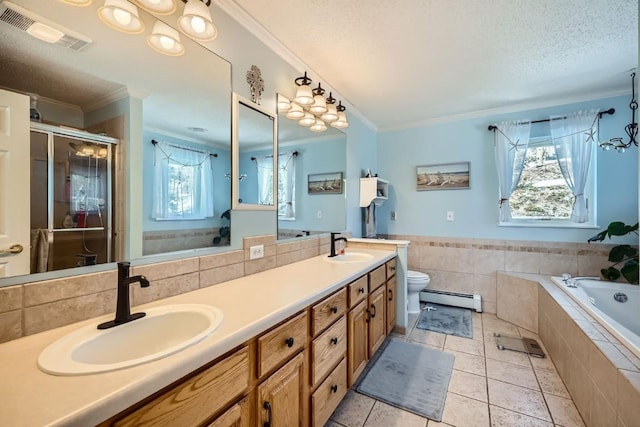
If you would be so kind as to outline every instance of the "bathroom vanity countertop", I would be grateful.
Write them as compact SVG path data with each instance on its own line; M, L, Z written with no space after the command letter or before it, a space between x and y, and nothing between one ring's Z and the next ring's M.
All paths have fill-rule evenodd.
M213 286L135 307L136 311L155 306L186 303L210 304L221 309L225 315L222 324L212 335L176 354L148 363L112 372L77 376L55 376L46 374L38 369L37 360L42 350L55 340L85 325L96 324L113 319L113 313L0 344L0 425L13 426L95 425L115 415L139 401L222 355L357 278L366 272L393 258L397 252L362 248L357 248L356 252L365 252L374 256L371 260L358 263L333 263L326 260L326 254Z

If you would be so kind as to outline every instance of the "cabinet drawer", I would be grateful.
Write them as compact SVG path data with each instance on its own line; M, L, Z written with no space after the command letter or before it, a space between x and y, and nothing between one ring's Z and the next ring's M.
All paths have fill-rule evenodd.
M312 334L314 337L325 329L337 319L345 313L347 308L347 302L346 291L344 288L328 297L311 308L312 324Z
M292 319L259 337L257 341L258 361L258 377L261 377L288 359L305 346L308 333L306 312L303 312Z
M245 347L202 372L190 378L123 418L115 422L114 426L155 426L200 425L228 403L246 391L248 387L250 373L248 348Z
M345 358L340 363L312 395L311 399L312 413L312 427L323 427L331 415L345 395L347 391L346 376L347 378L347 364Z
M207 427L251 427L251 409L249 396L247 396L239 402L234 405L223 414L207 425Z
M349 308L353 308L361 301L365 299L368 293L368 279L367 274L353 282L348 286L349 302Z
M347 349L347 335L346 328L347 324L346 317L342 316L340 320L336 321L331 327L312 342L311 349L312 353L311 374L311 383L313 387L326 375L345 354Z
M382 265L368 273L369 279L369 291L370 293L385 283L386 279L386 265Z
M396 258L394 258L386 263L386 278L388 279L395 275L396 273Z

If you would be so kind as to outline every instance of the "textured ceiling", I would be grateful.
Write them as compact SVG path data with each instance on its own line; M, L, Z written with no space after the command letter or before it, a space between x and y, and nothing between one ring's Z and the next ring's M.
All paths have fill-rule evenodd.
M638 0L325 0L232 0L346 99L363 115L381 130L496 109L509 109L630 92L629 71L638 65Z

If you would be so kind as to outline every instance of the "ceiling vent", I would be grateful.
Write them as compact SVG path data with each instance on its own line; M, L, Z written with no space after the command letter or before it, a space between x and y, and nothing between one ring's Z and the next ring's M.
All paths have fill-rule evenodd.
M8 1L0 1L0 22L4 22L41 40L56 44L75 51L80 51L93 42L92 40L38 15L30 11ZM53 41L39 35L44 31L53 34L57 34ZM32 31L36 26L38 31Z

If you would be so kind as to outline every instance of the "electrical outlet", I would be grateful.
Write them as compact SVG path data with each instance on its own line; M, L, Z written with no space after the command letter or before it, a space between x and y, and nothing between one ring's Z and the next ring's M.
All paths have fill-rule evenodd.
M395 211L391 211L390 214L390 219L393 220L397 220L397 212Z
M318 210L317 213L317 219L322 219L323 215L323 214L322 210Z
M251 260L261 258L265 257L264 256L264 245L257 245L255 246L251 246L250 249L250 258Z
M446 216L446 220L449 221L454 221L454 211L447 211Z

